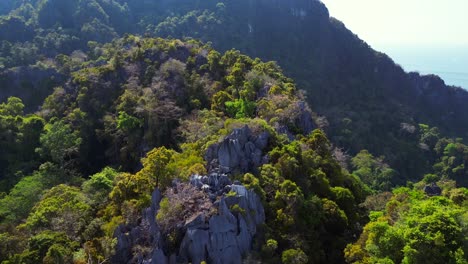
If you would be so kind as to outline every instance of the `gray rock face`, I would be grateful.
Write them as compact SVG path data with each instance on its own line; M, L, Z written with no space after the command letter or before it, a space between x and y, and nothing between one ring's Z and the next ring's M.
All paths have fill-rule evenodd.
M236 129L220 143L211 145L205 155L205 159L208 163L210 171L217 169L222 173L226 173L239 172L243 173L255 170L257 167L261 166L263 161L264 161L263 150L267 147L270 136L267 132L264 132L259 135L253 135L248 126L238 129Z
M148 264L154 263L155 264L168 264L168 260L161 249L158 249L154 251L151 259L143 262L143 263Z
M244 186L238 186L234 188L237 196L222 197L218 204L218 214L211 217L208 221L202 216L197 217L194 221L186 225L187 230L179 251L179 256L186 261L194 263L199 263L204 260L210 263L221 264L225 263L240 264L243 256L247 254L251 248L253 238L256 234L256 227L265 221L264 210L257 195L252 191L246 190ZM243 213L237 212L233 212L229 209L228 200L230 205L238 204Z
M159 204L162 198L160 191L157 189L152 193L151 206L144 210L140 224L136 226L129 226L121 225L114 231L114 235L117 239L117 244L115 249L116 253L111 259L111 263L128 263L132 258L139 257L137 256L132 256L132 249L134 245L141 244L149 244L155 247L159 247L161 243L161 234L155 218L158 210L159 210ZM157 262L161 264L165 262Z
M296 125L301 129L304 134L308 134L313 131L312 130L316 128L316 127L313 121L311 112L307 105L307 103L303 101L299 101L297 104L297 108L299 109L299 112L297 117L295 121Z
M158 190L153 193L150 207L144 210L140 223L136 226L120 226L115 232L118 242L116 248L117 254L111 259L112 263L140 263L151 264L200 263L204 261L211 264L240 264L252 247L252 242L257 234L257 226L265 222L265 212L260 199L254 191L248 190L237 181L232 182L228 175L234 171L250 171L259 166L268 159L262 154L267 145L270 135L266 132L254 136L247 126L235 130L220 143L210 147L205 156L208 162L213 165L208 175L192 175L189 180L190 184L205 193L217 213L213 214L211 210L197 212L176 228L177 233L181 234L180 244L175 252L168 252L175 250L166 248L165 239L156 221L156 217L162 196ZM132 255L135 244L149 246L153 251L144 256L140 255Z
M190 184L207 193L209 197L214 196L216 198L220 197L213 205L217 207L217 215L207 215L201 212L183 225L177 228L184 234L177 252L170 254L165 252L164 245L164 239L161 235L161 231L156 221L156 216L161 198L160 190L155 190L152 195L151 206L144 210L139 226L119 226L115 232L118 242L116 248L117 254L111 259L111 263L135 263L156 264L197 263L204 261L215 264L242 264L242 258L246 256L252 247L252 242L257 233L257 226L265 222L265 213L259 197L252 190L248 190L237 182L233 184L226 174L211 173L209 176L193 175L190 179ZM132 250L135 245L149 245L153 250L148 256L134 255ZM235 195L226 196L227 192L235 193ZM235 210L232 208L237 205Z
M283 134L287 136L289 140L294 140L295 136L290 130L290 126L292 126L296 129L299 129L303 135L307 135L311 132L317 127L312 117L312 112L304 101L299 101L290 107L290 115L287 120L283 120L280 122L275 123L274 127L278 133Z
M212 194L215 199L217 195L218 197L230 191L231 181L226 174L212 173L208 176L192 175L189 180L192 185L204 191L208 194Z

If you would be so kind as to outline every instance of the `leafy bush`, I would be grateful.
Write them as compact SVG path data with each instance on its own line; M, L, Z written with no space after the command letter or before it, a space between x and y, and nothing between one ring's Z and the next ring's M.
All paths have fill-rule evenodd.
M300 249L289 249L282 252L282 263L287 264L304 264L308 262L308 258L306 254Z

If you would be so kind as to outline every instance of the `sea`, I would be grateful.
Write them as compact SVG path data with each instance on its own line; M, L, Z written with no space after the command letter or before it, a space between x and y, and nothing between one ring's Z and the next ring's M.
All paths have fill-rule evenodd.
M379 49L388 55L407 72L414 71L423 74L434 74L440 76L447 85L457 86L468 90L468 48L427 48L405 47L386 47Z

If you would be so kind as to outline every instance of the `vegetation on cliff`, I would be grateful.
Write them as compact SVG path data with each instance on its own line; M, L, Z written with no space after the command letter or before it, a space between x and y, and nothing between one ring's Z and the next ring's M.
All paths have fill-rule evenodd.
M155 216L162 229L164 255L176 254L182 243L178 227L195 216L193 211L204 210L209 216L218 214L215 204L222 197L236 197L235 191L219 195L209 202L207 193L186 183L192 175L206 175L216 170L226 170L233 182L238 181L258 195L265 210L265 224L257 228L248 260L275 263L467 263L468 149L467 92L444 84L438 77L407 74L388 57L373 50L330 16L323 4L316 0L278 1L227 1L48 0L2 0L0 9L0 263L105 263L118 256L116 230L125 232L141 224L143 210L152 205L152 194L156 187L165 195ZM242 129L248 130L251 136L242 147L249 145L250 161L242 163L222 144L238 140ZM144 232L138 243L132 244L131 257L149 259L153 248ZM228 208L236 215L255 215L237 204ZM318 113L313 113L306 102Z
M69 79L63 87L57 87L36 114L24 115L22 100L13 97L1 105L2 126L7 137L0 143L11 149L1 160L5 165L2 177L4 195L1 200L2 259L7 263L72 262L102 261L111 257L116 242L112 232L120 224L133 224L137 222L142 209L149 205L151 193L156 186L163 190L171 186L172 179L187 180L189 175L206 173L207 166L204 155L208 148L233 130L247 125L255 133L266 132L270 135L266 148L270 160L246 173L237 172L232 175L260 195L266 210L266 225L256 244L259 251L254 257L275 262L288 256L287 250L301 250L314 262L341 262L345 245L359 232L359 223L366 222L365 211L358 206L369 192L359 179L343 169L332 155L332 148L323 131L316 130L307 135L300 113L312 113L306 108L297 108L302 99L292 80L285 77L275 63L252 59L233 50L221 54L209 47L194 41L186 42L129 36L106 45L98 46L78 63L65 58L54 66L60 71L68 71Z

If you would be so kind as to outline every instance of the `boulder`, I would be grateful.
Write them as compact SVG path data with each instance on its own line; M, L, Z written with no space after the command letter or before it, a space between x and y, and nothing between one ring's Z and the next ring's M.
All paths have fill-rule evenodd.
M255 140L255 142L254 142L257 148L261 150L265 149L267 147L270 136L271 135L267 132L262 132Z

